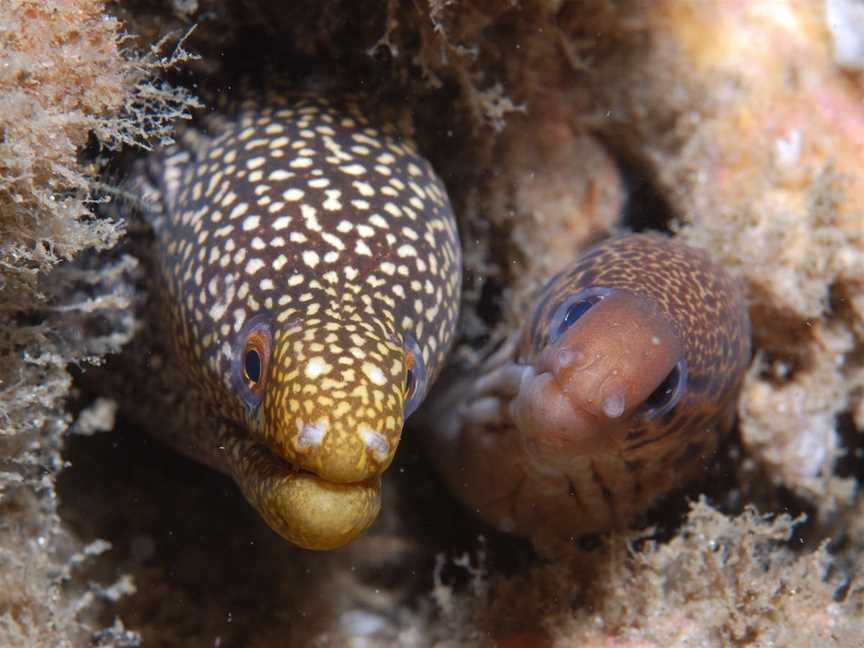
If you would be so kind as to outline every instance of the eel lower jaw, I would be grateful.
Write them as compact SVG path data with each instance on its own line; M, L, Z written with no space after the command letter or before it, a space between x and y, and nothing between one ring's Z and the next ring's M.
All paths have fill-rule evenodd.
M236 437L227 445L230 472L246 498L275 532L299 547L314 550L329 550L338 548L352 541L365 531L376 519L381 507L381 478L377 477L354 483L336 483L325 480L313 473L299 469L275 454L263 444L246 438Z

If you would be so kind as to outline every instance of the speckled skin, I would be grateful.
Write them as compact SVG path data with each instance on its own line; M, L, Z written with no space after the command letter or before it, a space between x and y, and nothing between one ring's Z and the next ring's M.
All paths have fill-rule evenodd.
M176 356L209 423L166 440L187 454L233 476L249 500L276 531L304 548L329 549L348 542L373 522L380 507L380 474L389 466L399 441L408 401L413 409L436 377L452 338L458 311L461 260L455 223L444 186L410 142L393 127L372 125L357 100L282 96L254 100L206 118L200 127L185 130L178 145L151 156L140 184L154 227L161 279L158 290ZM407 385L409 365L417 386Z
M732 427L737 396L750 356L750 326L739 285L703 253L660 235L630 235L605 241L584 253L568 268L551 279L538 296L522 330L488 360L477 374L455 382L431 408L439 421L432 439L433 455L449 485L471 509L499 529L532 538L571 537L625 526L662 496L706 470L720 437ZM553 340L552 327L561 306L587 289L602 289L606 295ZM686 386L676 404L660 386L680 366L686 366ZM672 409L649 408L647 403L662 403L665 397Z

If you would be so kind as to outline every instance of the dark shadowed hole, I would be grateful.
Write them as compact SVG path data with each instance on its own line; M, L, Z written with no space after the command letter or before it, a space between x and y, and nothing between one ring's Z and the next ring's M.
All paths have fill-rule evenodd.
M657 188L655 181L651 174L645 170L645 166L636 160L630 159L623 155L618 155L618 162L627 192L627 198L623 212L623 219L624 225L637 232L648 230L659 230L669 232L673 214L672 208Z

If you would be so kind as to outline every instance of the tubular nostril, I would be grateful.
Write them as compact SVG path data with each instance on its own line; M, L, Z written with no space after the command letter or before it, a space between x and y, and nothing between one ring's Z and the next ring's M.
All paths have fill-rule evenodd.
M359 433L367 449L377 461L381 462L385 461L389 458L391 450L390 444L386 437L379 432L363 428Z
M556 350L554 362L557 370L563 370L570 369L574 370L583 368L589 364L589 356L582 349L572 346L567 346Z
M302 452L310 449L319 447L322 445L327 428L326 422L322 421L315 424L310 424L300 425L300 431L297 440L297 444L298 450Z
M602 411L610 418L618 418L622 416L626 407L626 401L624 391L619 388L610 393L602 402Z

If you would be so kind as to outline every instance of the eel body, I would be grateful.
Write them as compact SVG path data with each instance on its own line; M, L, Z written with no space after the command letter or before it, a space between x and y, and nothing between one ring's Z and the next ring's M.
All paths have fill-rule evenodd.
M452 339L458 311L461 261L455 222L444 187L412 142L393 127L368 119L358 100L299 96L250 100L230 111L207 116L199 127L186 130L177 144L148 158L142 192L155 233L160 284L157 290L172 351L186 379L191 402L201 403L203 423L166 436L168 442L188 455L232 476L253 506L276 532L302 547L327 550L349 542L373 522L380 507L380 477L393 458L405 419L418 406L438 372Z
M433 455L451 489L477 514L500 530L534 538L572 537L626 526L660 498L706 470L719 439L733 424L736 399L750 356L750 325L740 285L704 254L664 236L635 234L611 239L592 248L550 280L538 295L521 331L487 360L479 372L449 387L431 413L441 421L432 434Z

